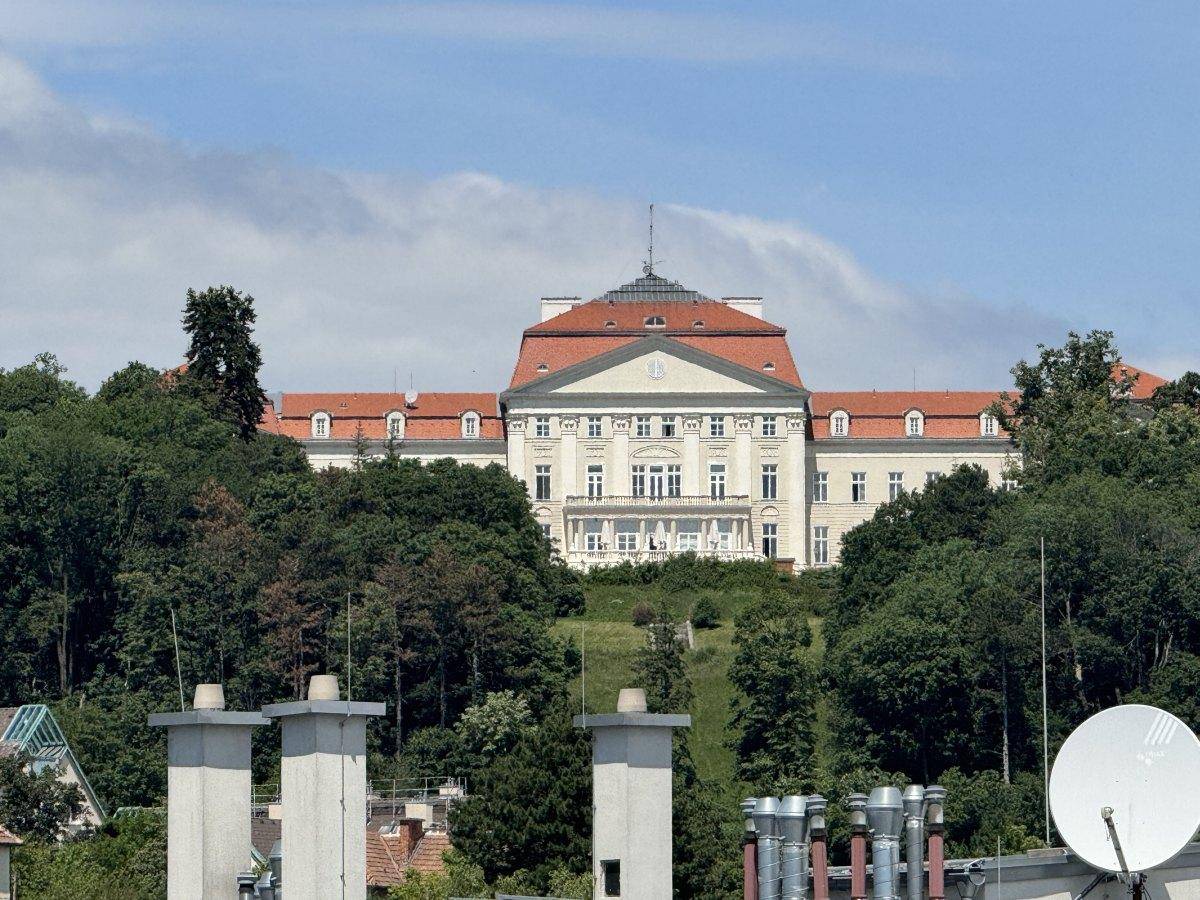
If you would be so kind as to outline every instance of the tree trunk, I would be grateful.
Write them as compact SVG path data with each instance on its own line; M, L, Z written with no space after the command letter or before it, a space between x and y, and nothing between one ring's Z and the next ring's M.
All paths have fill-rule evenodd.
M446 680L445 647L444 640L439 643L439 723L442 728L446 728Z
M1007 692L1007 672L1006 657L1002 657L1002 715L1003 727L1002 750L1002 768L1004 784L1011 784L1010 771L1009 715L1009 708Z
M64 570L61 574L62 588L62 615L59 639L57 643L57 655L60 684L60 696L66 696L70 692L69 637L70 600L66 574Z
M398 647L394 657L395 720L396 732L396 739L395 756L399 758L404 738L403 725L403 678L401 656Z

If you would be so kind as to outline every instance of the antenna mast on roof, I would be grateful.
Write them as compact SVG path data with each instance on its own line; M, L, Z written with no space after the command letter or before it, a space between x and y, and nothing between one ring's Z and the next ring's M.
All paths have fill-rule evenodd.
M654 205L652 202L649 207L649 235L648 258L643 267L643 273L648 276L654 275L653 235L653 217Z

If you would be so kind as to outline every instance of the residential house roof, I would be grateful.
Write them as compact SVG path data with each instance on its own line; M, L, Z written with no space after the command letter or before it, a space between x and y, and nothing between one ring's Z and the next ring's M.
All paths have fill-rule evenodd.
M322 411L330 415L330 439L354 440L359 431L368 439L381 440L387 437L387 413L395 411L405 415L404 440L448 440L461 438L461 416L471 410L480 414L480 439L503 439L503 425L498 413L497 394L477 392L462 393L446 392L419 393L414 403L408 404L403 393L381 392L283 393L279 411L271 405L261 429L303 440L311 437L311 416Z

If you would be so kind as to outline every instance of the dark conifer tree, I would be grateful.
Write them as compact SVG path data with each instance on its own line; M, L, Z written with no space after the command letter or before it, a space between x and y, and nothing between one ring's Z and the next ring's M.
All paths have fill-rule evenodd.
M256 315L253 308L254 299L225 284L199 293L192 289L188 290L182 326L192 341L187 352L188 378L211 394L220 416L238 427L244 441L252 438L261 419L264 396L257 377L261 362L260 348L252 339Z

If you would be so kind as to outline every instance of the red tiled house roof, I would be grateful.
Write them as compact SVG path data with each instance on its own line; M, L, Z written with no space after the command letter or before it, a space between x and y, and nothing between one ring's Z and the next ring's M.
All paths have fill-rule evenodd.
M372 829L367 829L367 885L375 887L384 887L401 883L409 869L424 873L445 871L443 853L451 848L449 837L444 831L422 832L420 820L404 820L397 831L385 833Z
M786 330L719 301L713 300L658 276L648 275L531 327L524 332L518 358L509 387L517 387L651 335L659 335L722 358L795 387L803 386L786 341ZM646 326L647 319L658 316L665 322L663 326Z
M835 410L845 410L850 416L849 438L904 438L906 434L905 415L912 409L920 410L924 416L924 438L980 438L980 415L985 408L1000 397L1000 393L971 391L910 392L855 391L851 392L814 392L810 397L813 439L820 440L830 437L829 416ZM1002 431L998 437L1007 436Z
M277 419L265 429L301 440L311 437L311 416L318 411L326 412L331 416L330 439L353 440L360 425L365 438L384 439L387 435L386 415L396 410L405 414L404 439L409 440L435 440L461 438L461 416L472 410L480 414L480 439L503 439L503 426L498 414L496 393L459 393L441 392L421 393L413 404L407 405L403 393L355 393L284 393Z
M1114 365L1112 376L1114 380L1127 376L1135 381L1129 396L1135 400L1148 400L1156 388L1168 383L1168 379L1162 377L1125 363L1121 362Z

